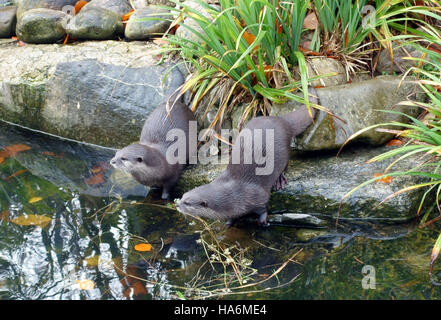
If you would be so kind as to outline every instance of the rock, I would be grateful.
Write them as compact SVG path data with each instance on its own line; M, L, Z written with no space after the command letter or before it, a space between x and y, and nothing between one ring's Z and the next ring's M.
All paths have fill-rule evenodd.
M132 9L128 0L91 0L83 9L88 7L89 6L93 6L107 9L116 13L120 16L129 13Z
M308 77L313 77L318 75L322 75L334 73L338 74L329 77L325 77L321 79L310 82L313 87L319 87L323 86L326 87L339 85L348 83L348 81L345 68L339 61L334 59L322 57L315 57L307 60L306 64L307 66L307 73ZM299 74L298 67L294 69L298 76L299 81L301 76Z
M14 5L14 1L12 0L0 0L0 7L7 6L9 6Z
M183 23L176 31L176 36L198 43L202 43L202 40L189 29L188 28L194 29L198 33L204 34L204 32L197 22L193 19L187 16ZM197 2L190 0L184 2L184 6L188 7L196 11L206 17L211 19L214 12L209 12ZM215 10L219 9L219 5L211 5Z
M165 32L169 27L171 22L166 20L171 18L166 14L170 11L163 9L151 7L145 7L147 8L138 9L134 11L127 23L125 30L125 37L131 40L142 40L147 39L153 36L157 36ZM155 20L139 21L139 19L144 19L146 18L165 19L163 20Z
M25 12L18 21L16 29L17 37L21 40L27 43L53 43L65 37L66 33L64 27L69 16L63 12L55 10L42 8L32 9Z
M88 4L75 16L70 20L66 27L66 32L76 39L101 40L106 40L115 38L123 30L121 17L113 11L99 7L91 6Z
M8 38L15 34L16 16L17 7L15 6L8 6L2 7L0 3L0 38Z
M171 93L185 81L177 68L173 68L163 83L163 78L170 70L171 64L158 65L154 57L159 46L151 43L108 41L78 43L71 45L27 45L19 48L13 42L0 46L0 69L4 70L0 75L0 118L17 124L73 139L106 146L119 148L138 140L144 122L151 111Z
M297 213L312 215L320 219L339 218L342 222L346 219L362 219L375 221L392 222L406 221L415 217L421 197L425 190L419 189L397 195L380 206L376 206L388 196L407 186L422 182L422 178L414 177L394 177L390 183L376 182L358 190L342 203L343 196L357 186L374 177L374 173L382 173L392 160L367 164L366 161L380 154L393 149L390 147L382 147L376 148L364 146L356 148L347 148L336 158L336 152L324 154L313 153L313 154L298 155L290 161L285 174L288 182L284 190L272 192L268 207L270 215L275 214ZM211 165L190 165L184 172L175 189L175 197L181 197L183 193L203 184L210 182L225 169L225 165ZM405 171L419 163L417 158L409 158L400 162L398 171ZM341 203L341 212L339 209Z
M44 8L56 10L61 10L67 6L74 6L78 0L15 0L18 8L17 11L17 19L19 20L24 12L33 9L40 8Z
M408 69L417 65L419 61L415 61L404 59L406 57L422 58L423 53L414 47L409 45L399 46L393 45L393 63L392 63L388 49L383 49L380 54L377 65L376 71L380 73L385 73L392 74L393 72L402 73L406 72Z
M338 86L316 89L321 105L327 108L334 114L346 122L333 118L321 110L315 118L315 122L300 136L296 138L293 147L300 150L326 150L340 148L347 139L354 133L371 125L394 121L407 123L409 119L405 116L378 111L379 110L391 110L403 112L415 117L420 111L418 107L398 106L398 103L409 99L424 100L424 95L412 95L413 91L422 92L412 81L404 81L399 88L401 77L387 76L381 76L369 80ZM373 129L363 133L356 138L357 141L363 141L375 145L382 145L392 137L391 133L378 132ZM282 116L296 108L300 104L290 101L283 105L273 105L271 116ZM400 129L396 127L392 129Z
M306 225L319 227L323 227L327 225L326 221L319 218L314 215L309 214L289 213L285 213L283 214L274 214L269 217L268 220L271 224L279 224L296 226L299 225Z

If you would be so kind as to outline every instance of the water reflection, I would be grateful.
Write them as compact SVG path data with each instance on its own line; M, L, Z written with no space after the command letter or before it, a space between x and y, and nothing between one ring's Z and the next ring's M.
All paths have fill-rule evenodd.
M152 203L145 199L146 189L132 181L116 184L116 173L104 165L114 151L56 139L0 123L0 148L25 143L30 149L5 158L0 165L0 299L176 299L187 293L193 293L189 298L208 293L208 289L225 287L225 277L230 277L237 269L224 274L222 265L214 259L227 252L243 263L239 268L245 293L227 297L248 299L265 298L277 299L342 298L440 298L439 290L434 290L427 278L427 267L435 232L416 232L414 224L382 226L357 222L342 222L337 230L333 222L324 218L320 228L304 222L287 223L274 217L271 228L258 228L252 221L244 220L235 228L228 228L216 223L212 225L214 238L200 235L205 226L197 221L183 217L165 203ZM361 267L371 263L377 270L377 291L361 290ZM222 243L223 252L216 252L203 242L211 240ZM135 244L150 243L153 249L143 252L135 250ZM290 283L282 288L264 291L285 283ZM246 286L251 282L260 282L255 286ZM271 277L283 265L283 270ZM33 219L19 220L24 216ZM207 256L215 256L209 262Z

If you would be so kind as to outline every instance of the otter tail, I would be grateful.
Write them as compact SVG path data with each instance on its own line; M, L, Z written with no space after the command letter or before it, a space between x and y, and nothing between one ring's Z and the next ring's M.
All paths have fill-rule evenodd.
M293 132L293 136L296 136L304 132L308 127L308 126L312 124L314 117L316 113L316 109L310 106L311 115L309 112L307 107L304 105L283 117L289 122ZM314 104L318 104L318 97L316 91L313 87L308 87L309 97L309 101Z

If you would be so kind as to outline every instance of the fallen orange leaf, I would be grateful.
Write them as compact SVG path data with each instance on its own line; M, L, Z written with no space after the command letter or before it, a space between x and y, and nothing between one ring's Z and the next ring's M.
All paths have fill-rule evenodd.
M377 180L377 182L387 183L391 183L392 181L392 177L388 176L386 176L382 178ZM374 177L379 177L383 175L382 173L374 173Z
M13 152L20 152L32 149L28 146L23 144L16 144L14 145L9 146L2 148L5 150Z
M85 183L89 185L96 185L100 184L104 182L104 178L102 174L99 173L99 174L94 175L89 178L85 179Z
M10 221L18 225L27 226L38 226L42 228L46 227L51 221L52 219L48 217L40 215L29 214L27 215L23 215L18 217L11 220Z
M255 40L256 38L256 36L255 36L249 32L247 31L245 31L243 35L243 37L250 46Z
M127 13L122 16L122 21L128 21L131 15L133 14L134 10L131 10L131 11Z
M392 139L385 144L387 146L399 146L403 144L403 142L401 140L397 139Z
M149 244L145 243L143 243L135 245L134 249L137 251L144 252L150 251L152 248L153 247Z
M75 14L79 13L80 11L88 2L83 0L81 0L77 2L74 7L75 11Z
M5 158L4 157L0 157L0 164L4 162Z
M165 45L169 44L168 40L164 38L154 38L153 41L155 44L160 45Z

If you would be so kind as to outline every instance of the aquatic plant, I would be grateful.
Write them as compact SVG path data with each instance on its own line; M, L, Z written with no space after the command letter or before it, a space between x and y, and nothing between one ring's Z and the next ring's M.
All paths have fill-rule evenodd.
M441 161L440 157L441 151L441 49L441 30L421 20L421 30L408 29L420 38L418 41L408 41L404 44L415 47L422 52L422 56L414 58L410 57L405 59L414 60L418 65L409 69L404 76L411 74L418 77L417 82L428 97L429 102L404 101L399 104L420 107L423 112L421 117L417 118L394 111L384 111L392 113L399 113L410 119L411 123L407 124L396 122L391 122L374 125L359 131L349 137L345 144L363 132L374 129L395 133L405 141L403 145L370 159L370 163L394 158L383 174L367 181L348 192L343 198L343 200L360 188L386 177L415 176L426 178L425 182L418 183L405 187L386 198L380 204L399 194L422 188L427 188L420 202L417 214L421 218L419 227L424 227L441 219L440 195L441 191ZM393 167L399 166L400 161L412 156L419 156L420 164L406 171L400 171L390 172ZM430 273L432 273L433 264L438 256L441 246L441 234L434 246L430 266ZM435 195L435 199L430 209L422 213L423 204L429 199L434 199L428 196L433 191ZM429 217L435 212L437 207L438 216L428 221ZM394 127L398 130L390 130Z

